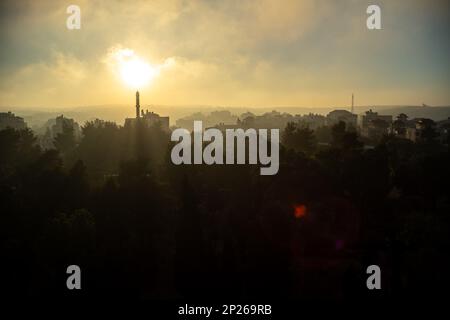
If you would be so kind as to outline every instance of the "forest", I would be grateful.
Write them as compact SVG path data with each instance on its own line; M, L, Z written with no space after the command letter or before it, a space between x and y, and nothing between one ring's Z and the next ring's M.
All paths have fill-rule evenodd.
M200 299L330 299L335 300L412 297L425 294L430 297L445 289L445 273L449 267L449 145L433 140L433 133L416 143L388 135L381 138L374 148L366 148L357 133L340 123L328 128L330 144L318 144L315 130L291 122L281 134L279 172L271 176L259 175L259 165L246 164L215 166L206 165L176 166L170 159L170 151L174 146L169 133L156 126L123 127L107 121L97 120L84 123L81 141L76 141L70 128L66 128L54 141L55 149L44 150L39 147L32 130L0 130L0 229L2 288L12 297L108 297L145 300ZM373 263L381 267L383 291L375 292L366 289L366 268ZM66 267L73 264L80 266L82 273L82 290L69 291L66 287Z

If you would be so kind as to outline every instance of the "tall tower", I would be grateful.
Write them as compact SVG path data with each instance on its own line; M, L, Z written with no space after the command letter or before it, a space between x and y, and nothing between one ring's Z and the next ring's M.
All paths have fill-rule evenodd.
M354 111L354 95L352 92L352 97L351 108L351 112L353 115Z
M136 91L136 118L140 118L140 106L139 95L139 91Z

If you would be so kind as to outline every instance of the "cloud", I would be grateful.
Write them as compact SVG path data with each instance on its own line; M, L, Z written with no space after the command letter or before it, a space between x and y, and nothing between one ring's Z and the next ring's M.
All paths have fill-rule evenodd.
M78 82L82 81L86 78L87 74L87 69L84 63L79 60L73 56L64 54L60 52L54 52L54 60L52 64L47 67L49 73L55 76L59 79L63 81L74 82Z
M383 28L380 32L368 32L365 27L367 2L351 0L340 1L286 0L231 0L227 1L199 0L186 1L182 0L126 1L79 0L76 4L81 8L81 31L69 31L65 27L67 1L31 1L17 2L6 0L1 2L0 37L2 48L0 55L0 104L66 104L123 103L129 100L129 90L110 72L117 69L108 53L118 45L128 49L160 71L156 81L146 89L156 104L185 104L280 105L340 104L347 101L349 93L355 91L366 97L366 103L372 103L370 96L379 100L384 91L391 100L395 92L408 97L408 101L425 100L432 104L448 103L449 95L444 89L450 83L448 51L448 3L440 0L410 2L406 5L381 0ZM26 97L20 93L25 87L27 91Z
M20 101L23 103L32 103L38 101L42 103L47 103L51 100L54 105L54 100L61 97L61 93L66 93L81 85L88 77L88 68L85 63L70 55L65 54L61 52L53 51L50 61L33 63L20 67L8 76L8 81L4 81L0 82L0 104L5 104L4 102L14 97L13 101Z

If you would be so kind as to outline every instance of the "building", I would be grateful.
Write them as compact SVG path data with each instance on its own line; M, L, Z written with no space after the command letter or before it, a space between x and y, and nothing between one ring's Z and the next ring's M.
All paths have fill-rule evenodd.
M426 118L417 118L412 121L412 125L409 125L406 129L406 134L405 138L406 138L414 142L425 141L429 141L438 139L439 135L436 122L430 119Z
M213 111L208 114L200 113L202 112L197 112L191 115L181 118L176 121L176 127L183 128L192 131L193 129L193 125L194 121L201 121L205 127L213 127L219 124L231 125L236 124L239 119L236 115L233 115L230 111L226 110L220 110L216 111Z
M164 131L169 131L169 117L162 117L154 112L150 112L147 110L141 110L140 101L140 95L138 91L136 93L136 118L125 118L125 126L135 126L137 122L143 123L145 125L149 127L154 126L160 126Z
M373 112L371 108L370 110L365 112L365 114L359 114L357 117L357 127L362 137L366 137L372 139L377 139L388 133L391 126L393 118L392 115L379 115L378 112Z
M298 115L293 116L293 115L286 113L282 113L275 111L271 111L273 112L268 112L261 115L252 115L249 113L245 113L237 122L238 126L244 128L267 129L275 129L284 130L288 123L292 122L299 123L312 128L315 128L323 125L325 117L320 115L310 114L302 116Z
M325 126L327 122L327 118L325 116L318 114L309 113L302 116L297 115L295 118L298 119L297 121L302 124L313 130L316 130L317 128Z
M414 121L410 120L408 120L408 116L404 113L400 113L395 121L393 121L392 125L389 131L389 132L397 137L402 138L407 138L408 133L408 129L414 127Z
M55 123L52 125L51 130L53 135L56 136L61 133L63 133L65 127L68 128L73 129L75 140L79 140L81 136L81 132L79 124L73 119L64 117L65 116L61 115L57 117L56 116Z
M441 143L448 144L450 140L450 117L445 120L442 120L437 122L437 129L441 142Z
M54 148L54 141L58 134L63 134L66 129L72 130L75 141L77 142L81 140L81 130L79 124L73 119L64 117L62 114L54 119L49 119L44 126L45 130L44 134L39 136L39 142L40 146L44 149L49 149Z
M328 126L332 126L342 121L342 122L346 123L347 126L351 126L356 127L357 120L357 116L354 114L346 110L334 110L329 113L328 113L326 117L326 121Z
M374 121L375 120L381 120L386 122L391 125L393 119L392 115L379 115L378 112L373 112L371 108L370 110L366 111L365 114L359 114L357 117L357 124L358 128L365 128L369 126L370 122Z
M447 145L448 141L450 128L450 118L436 122L431 119L425 118L416 118L409 121L407 115L401 112L393 123L389 132L399 138L402 138L410 140L414 142L427 141L438 141Z
M9 111L4 113L0 113L0 130L3 130L7 128L18 129L25 129L27 126L23 118L16 116L15 115L15 114Z
M246 129L242 127L240 122L236 124L228 124L220 123L214 126L210 127L210 128L214 128L218 129L222 132L226 132L227 129L230 129L235 130L239 128L241 128ZM208 129L210 129L209 128L205 128Z

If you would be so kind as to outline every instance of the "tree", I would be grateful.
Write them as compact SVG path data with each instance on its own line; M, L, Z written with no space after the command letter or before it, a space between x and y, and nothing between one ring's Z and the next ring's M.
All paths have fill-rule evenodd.
M429 119L423 119L421 122L423 128L421 132L420 136L423 141L427 143L431 143L435 141L435 140L438 136L438 134L435 128L435 123L433 120Z
M82 138L77 149L77 154L86 166L89 174L94 179L102 180L104 175L105 174L114 174L118 172L123 146L123 129L121 129L114 123L96 119L96 120L86 122L82 129Z
M282 140L283 143L286 148L295 150L296 151L304 152L306 154L312 154L316 150L317 146L317 142L313 131L308 126L296 124L296 123L291 122L287 124L287 125L283 133Z
M341 121L332 127L332 145L335 147L346 150L358 149L361 148L363 144L359 141L357 133L353 131L347 131L345 122Z
M76 145L75 141L74 130L73 126L65 122L63 122L62 127L62 132L57 134L54 140L54 144L56 149L62 153L64 155L70 152L74 149Z
M328 126L319 126L315 131L315 135L318 141L319 142L326 143L330 143L331 141L331 128Z
M40 156L41 152L40 148L36 142L36 138L33 134L30 129L14 130L16 129L9 128L0 131L0 175L10 173L13 168L16 168L30 164Z

